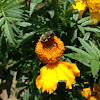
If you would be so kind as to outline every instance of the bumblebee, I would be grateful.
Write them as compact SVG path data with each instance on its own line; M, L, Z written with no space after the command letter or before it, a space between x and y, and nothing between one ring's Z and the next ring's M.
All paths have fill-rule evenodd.
M49 39L55 36L55 32L54 34L53 30L51 30L46 32L45 31L45 35L44 33L40 38L41 42L45 42L49 41Z

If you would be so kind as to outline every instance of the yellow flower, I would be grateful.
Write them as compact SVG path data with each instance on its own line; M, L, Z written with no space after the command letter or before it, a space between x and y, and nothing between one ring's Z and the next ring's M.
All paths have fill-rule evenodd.
M92 96L87 100L100 100L98 99L97 99L93 96Z
M93 20L95 21L90 24L97 24L100 20L100 0L86 0L88 9L89 9L90 15L91 16L90 20L94 19Z
M92 91L91 93L91 88L90 87L88 88L84 88L83 91L80 91L81 96L82 95L87 99L89 99L91 97Z
M84 2L81 0L75 0L76 6L73 4L72 5L73 10L74 9L78 9L79 13L79 14L78 18L81 19L84 12L85 10L86 12L86 2L84 0Z
M89 9L90 19L90 20L94 20L91 24L90 22L91 25L95 24L99 24L98 23L100 20L100 0L75 0L76 6L74 5L72 5L73 9L78 9L79 13L79 19L81 19L83 14L87 7Z
M54 63L60 59L65 49L64 44L60 39L61 38L58 38L55 36L47 42L42 43L40 40L39 40L36 46L35 51L37 55L40 60L41 61L45 63Z
M93 86L93 92L90 87L88 88L84 88L83 91L80 91L80 95L81 93L86 99L91 100L100 100L100 86L98 84L94 83ZM91 95L94 94L93 96Z
M49 94L53 93L53 91L55 91L57 87L57 83L61 80L64 80L66 84L66 89L69 88L67 89L72 89L72 85L76 82L74 82L76 76L80 76L80 71L75 64L71 64L67 62L58 61L52 64L48 64L44 66L40 69L40 74L37 78L36 81L36 85L38 89L42 88L42 92L46 91L50 93Z

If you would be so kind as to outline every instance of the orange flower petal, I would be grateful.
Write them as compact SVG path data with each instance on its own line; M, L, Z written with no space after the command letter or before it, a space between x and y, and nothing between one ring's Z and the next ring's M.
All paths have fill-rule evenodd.
M93 86L93 91L91 90L90 86L89 88L84 88L83 91L80 91L80 95L81 93L86 99L91 100L100 100L100 86L98 84L94 83ZM95 93L93 97L92 95L92 91L93 92L94 92Z
M35 51L39 59L45 63L54 63L60 59L65 49L64 44L60 39L55 36L47 42L42 43L39 39L39 41L36 46Z
M80 91L81 96L82 95L87 99L89 99L91 96L92 92L90 87L88 88L84 88L83 91Z

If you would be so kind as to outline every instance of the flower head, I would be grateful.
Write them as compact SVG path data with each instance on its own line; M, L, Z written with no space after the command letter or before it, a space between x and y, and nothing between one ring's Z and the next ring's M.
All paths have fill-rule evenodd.
M87 6L90 12L96 12L100 13L100 0L84 0L87 2Z
M91 96L92 92L90 87L88 88L84 88L83 91L80 91L80 95L81 94L87 99L89 99Z
M88 9L89 9L90 15L91 16L90 20L94 19L93 20L95 21L90 24L97 24L100 20L100 0L86 0Z
M88 88L84 88L83 91L80 91L80 95L81 93L86 99L91 100L100 100L100 86L98 84L94 83L93 85L93 89L92 91L90 87ZM93 96L91 95L94 94Z
M83 14L87 7L89 9L90 19L91 20L95 20L91 23L90 24L94 25L92 24L97 24L100 20L100 0L75 0L76 6L74 5L72 5L73 9L78 9L79 13L79 19L81 19Z
M71 64L67 62L63 62L59 61L57 62L52 64L48 64L44 66L40 69L40 74L37 78L36 81L36 85L38 89L42 88L43 93L45 91L49 92L49 94L53 93L53 91L55 91L57 87L57 83L61 80L64 80L66 84L66 88L71 89L72 89L72 85L76 82L74 82L76 76L80 76L80 71L75 64Z
M36 46L35 51L39 59L45 63L54 63L60 59L65 49L64 44L60 39L55 36L51 38L51 40L50 38L48 42L45 42L43 43L39 40Z

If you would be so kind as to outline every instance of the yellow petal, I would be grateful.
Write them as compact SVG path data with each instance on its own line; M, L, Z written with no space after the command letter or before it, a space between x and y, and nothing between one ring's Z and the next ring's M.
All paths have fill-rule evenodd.
M44 66L40 69L40 74L37 78L36 81L36 85L38 89L42 88L42 92L46 91L50 93L48 94L50 94L54 91L56 90L58 82L61 80L64 80L66 83L66 88L72 89L72 85L74 84L75 76L76 76L75 73L77 71L73 71L74 69L72 68L73 64L67 63L69 62L63 62L59 61L57 62L52 64L48 64ZM73 65L75 66L76 69L77 67L77 66Z
M81 0L75 0L76 6L72 4L72 8L74 9L78 9L79 13L79 14L78 18L81 19L84 12L85 10L86 12L87 5L85 4L87 3Z
M55 92L56 87L57 89L57 84L59 80L57 79L55 70L49 69L47 69L47 71L45 66L43 67L42 68L41 73L43 73L39 75L36 80L36 85L38 89L42 88L43 90L42 89L43 93L45 91L49 92L50 95L54 90ZM45 71L46 69L46 73Z

